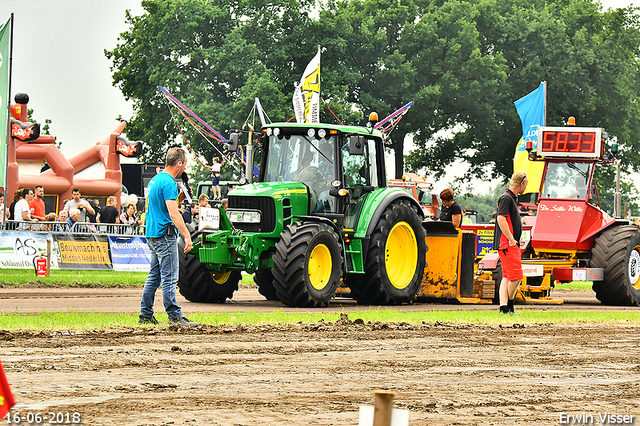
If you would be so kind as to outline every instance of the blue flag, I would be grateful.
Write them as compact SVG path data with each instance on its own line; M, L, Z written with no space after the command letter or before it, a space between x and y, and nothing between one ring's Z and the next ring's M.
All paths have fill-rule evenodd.
M542 82L537 89L514 102L517 111L522 123L522 136L517 145L514 157L514 172L521 171L527 174L529 182L525 193L535 193L539 191L544 167L544 163L540 161L536 162L529 161L526 149L526 141L533 141L533 150L535 151L537 147L537 131L539 127L544 125L545 113L545 82Z
M530 93L519 99L514 102L517 111L522 123L522 142L533 141L533 149L535 150L537 146L537 128L544 125L544 97L545 83L541 82L538 88ZM524 150L524 142L518 146L519 150Z

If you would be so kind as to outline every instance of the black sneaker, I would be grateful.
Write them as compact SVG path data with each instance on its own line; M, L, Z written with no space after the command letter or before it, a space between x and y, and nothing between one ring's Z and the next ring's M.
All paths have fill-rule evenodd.
M138 324L145 325L158 325L160 321L158 321L153 314L151 317L147 317L140 315L139 318Z
M194 328L199 326L199 324L195 322L190 321L189 319L183 316L184 317L169 319L169 324L172 325L177 325L183 327L185 327Z

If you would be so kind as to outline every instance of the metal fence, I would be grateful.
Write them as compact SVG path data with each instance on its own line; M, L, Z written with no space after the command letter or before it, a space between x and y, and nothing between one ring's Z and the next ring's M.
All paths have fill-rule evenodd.
M82 222L76 222L71 226L66 222L54 221L50 222L46 221L39 222L17 221L6 221L4 224L0 223L0 229L8 231L15 231L45 233L61 234L92 235L98 234L110 236L145 236L145 226L134 224L109 224Z

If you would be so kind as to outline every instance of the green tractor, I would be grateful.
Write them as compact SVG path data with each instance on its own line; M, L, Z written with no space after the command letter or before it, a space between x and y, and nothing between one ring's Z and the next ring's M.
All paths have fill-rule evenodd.
M259 292L269 300L277 300L294 307L326 307L339 288L362 304L397 304L414 301L424 274L426 250L422 208L405 190L387 187L382 133L370 127L343 126L324 124L275 123L264 126L257 135L259 159L258 182L239 186L229 192L227 212L220 206L208 220L209 226L194 234L194 246L190 253L181 254L179 290L186 299L194 302L223 303L237 290L242 271L253 273ZM228 150L237 150L238 135L232 134Z

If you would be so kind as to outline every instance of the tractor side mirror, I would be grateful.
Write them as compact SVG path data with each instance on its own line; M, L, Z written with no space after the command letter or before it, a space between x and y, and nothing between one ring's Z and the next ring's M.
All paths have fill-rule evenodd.
M365 137L361 135L354 135L350 136L349 143L349 155L364 155L364 149L366 142Z
M227 151L229 152L233 152L237 151L239 143L239 134L237 133L231 133L230 136L229 140L227 144Z

